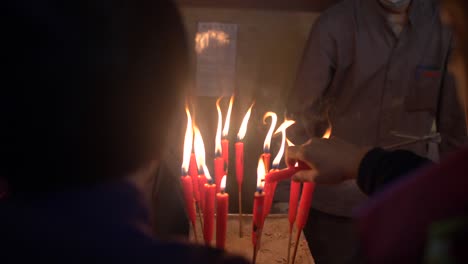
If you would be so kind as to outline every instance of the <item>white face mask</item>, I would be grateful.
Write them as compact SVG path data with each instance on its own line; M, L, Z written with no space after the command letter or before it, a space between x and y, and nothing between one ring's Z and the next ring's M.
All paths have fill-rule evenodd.
M411 1L412 0L379 0L380 3L386 8L396 11L400 11L404 10Z

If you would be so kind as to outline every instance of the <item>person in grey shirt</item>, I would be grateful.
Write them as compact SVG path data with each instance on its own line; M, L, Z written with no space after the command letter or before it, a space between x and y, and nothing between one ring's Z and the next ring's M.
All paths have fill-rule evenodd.
M452 41L452 32L442 25L439 16L439 7L436 0L344 0L323 12L314 25L307 42L295 85L288 100L288 115L299 122L290 136L298 145L312 136L321 136L327 126L332 126L332 135L361 146L375 146L384 147L400 143L405 140L395 135L395 132L420 138L434 132L440 132L442 140L437 150L442 155L455 149L466 142L466 125L461 105L457 102L454 80L447 72L447 62L450 56ZM317 185L308 224L305 233L314 258L318 264L349 263L355 254L357 246L351 216L353 209L366 199L352 180L335 186ZM404 147L418 155L428 156L428 143L421 142Z

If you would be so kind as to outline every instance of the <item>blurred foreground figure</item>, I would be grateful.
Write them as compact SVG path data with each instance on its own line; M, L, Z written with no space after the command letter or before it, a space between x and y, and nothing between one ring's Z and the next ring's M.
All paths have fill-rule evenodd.
M0 263L160 263L245 263L242 259L232 258L217 250L155 240L151 235L149 211L138 188L127 179L131 177L146 177L154 174L159 170L165 146L168 124L175 118L171 109L185 98L184 87L188 71L186 39L178 12L171 2L139 0L125 1L86 0L74 1L54 1L20 0L4 2L2 9L6 21L2 25L2 62L6 69L2 72L1 123L1 175L8 181L9 197L0 202Z
M422 137L438 131L443 137L439 148L441 154L454 151L466 141L466 128L462 108L456 99L456 92L452 76L447 73L447 63L452 47L452 32L442 25L438 14L439 5L437 0L344 0L322 13L313 26L298 75L296 86L291 92L289 108L292 118L299 121L308 136L320 137L328 124L332 126L332 136L336 136L359 146L388 146L401 143L407 139L394 135L397 133L415 137ZM355 253L357 238L353 231L352 210L366 199L352 179L333 186L317 186L312 207L310 220L305 231L312 253L319 264L349 263ZM419 142L404 148L435 160L439 153L436 145Z
M357 179L358 185L363 192L372 196L369 202L357 212L360 243L365 263L385 264L396 263L428 263L432 264L455 263L468 263L468 197L467 193L468 179L468 150L467 146L441 160L440 164L434 164L426 158L406 150L387 151L381 148L363 147L348 143L337 138L326 140L313 137L306 145L288 148L287 155L288 164L294 164L297 160L307 163L312 169L295 174L294 179L300 181L314 181L320 184L334 185L350 179ZM450 69L456 78L459 102L463 105L467 102L468 88L466 80L468 73L466 65L468 61L468 3L463 0L443 0L442 19L453 28L455 36L455 46L450 64Z

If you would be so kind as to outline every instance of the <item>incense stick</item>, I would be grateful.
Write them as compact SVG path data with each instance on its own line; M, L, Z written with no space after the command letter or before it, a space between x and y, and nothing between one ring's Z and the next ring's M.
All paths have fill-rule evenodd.
M287 258L287 262L288 264L290 263L290 259L291 247L292 239L293 227L290 227L289 236L288 245Z
M254 246L253 249L253 258L252 263L255 264L256 262L257 253L256 246Z
M295 262L298 246L300 237L302 232L300 232L302 231L298 229L297 232L298 232L297 234L295 246L292 259L292 264L296 263Z
M239 237L242 238L243 236L243 223L242 216L243 218L242 209L242 193L240 189L239 193L238 198L239 196L239 219L238 217L239 223Z

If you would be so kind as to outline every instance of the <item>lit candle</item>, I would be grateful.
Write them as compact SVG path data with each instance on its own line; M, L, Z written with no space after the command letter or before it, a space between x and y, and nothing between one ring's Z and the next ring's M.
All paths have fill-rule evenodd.
M194 139L194 145L196 156L198 167L199 165L200 174L205 176L207 183L203 185L201 196L201 200L204 195L203 216L204 220L203 222L204 226L203 230L204 240L206 245L210 245L213 237L213 230L214 216L215 196L216 186L213 181L211 177L208 169L205 162L205 149L202 136L198 128L194 127L195 136ZM199 180L199 185L201 182Z
M291 181L290 190L289 204L288 215L289 224L290 224L289 228L289 232L292 233L293 226L295 222L297 213L297 209L299 200L301 186L301 182Z
M285 120L278 128L274 134L281 132L282 136L281 146L276 156L273 161L273 169L270 171L271 173L277 171L285 150L286 132L287 128L295 123L294 121L290 120ZM266 183L265 181L265 202L264 217L267 217L271 209L275 192L277 186L277 182L269 180L271 175L270 173L265 176Z
M292 231L293 230L293 226L295 222L297 213L297 209L299 200L301 186L301 182L292 181L291 179L290 190L289 205L288 214L288 218L290 226L289 227L289 231L290 235L289 240L289 247L290 247ZM294 144L286 138L286 139L288 146L294 146ZM288 251L288 261L289 259L289 249ZM298 166L298 163L296 163L295 166Z
M217 209L216 210L216 247L220 249L224 249L225 247L227 228L228 205L229 195L225 192L226 184L226 175L224 175L220 184L220 192L216 194Z
M235 143L236 165L236 178L238 186L239 210L239 236L242 237L243 235L242 206L242 187L244 171L244 145L242 141L245 136L247 129L248 122L250 117L253 104L252 104L245 115L242 122L241 126L237 135L237 142Z
M258 250L260 247L260 243L263 226L264 220L264 200L265 196L264 189L265 166L261 157L258 162L257 171L257 190L254 195L253 215L252 228L252 241L254 250L253 257L253 263L257 262L256 261L256 257Z
M298 231L300 231L304 228L308 218L310 208L312 203L313 195L315 188L315 183L311 182L304 182L303 185L303 189L300 201L297 215L296 224Z
M217 194L219 192L220 184L222 178L225 174L225 169L224 160L222 156L221 138L222 118L222 114L219 103L220 103L221 98L220 98L216 101L216 105L218 116L218 120L217 131L215 139L215 151L214 168L215 178L216 190Z
M225 174L227 174L227 170L229 165L229 144L228 135L229 131L231 114L234 101L234 96L231 96L229 104L229 106L226 117L222 133L223 138L221 142L222 146L222 156L225 163Z
M205 195L204 220L204 237L205 245L210 246L213 238L214 228L214 218L215 202L216 186L213 182L212 179L209 179L207 184L205 184ZM204 176L207 176L206 172Z
M307 165L301 162L300 162L295 166L289 167L285 169L273 171L267 174L266 179L266 183L269 183L276 182L288 179L291 179L292 176L298 172L302 170L305 170L310 169Z
M303 182L303 188L296 219L297 234L296 238L296 242L294 250L292 259L292 263L294 263L296 257L298 244L301 233L307 222L310 208L312 203L314 190L315 190L315 182ZM331 124L322 137L326 139L330 138L331 134ZM295 164L300 167L301 165Z
M189 175L191 176L193 185L193 191L195 200L198 204L200 201L200 196L198 180L198 175L199 177L198 171L195 154L192 152L191 154L189 168Z
M205 189L204 187L207 182L207 180L205 176L202 168L200 168L198 174L199 172L198 179L198 186L200 197L199 204L200 208L204 213L205 197Z
M187 120L187 126L185 136L183 154L183 160L181 168L182 173L181 180L181 184L183 191L186 211L189 219L192 225L193 230L195 239L197 238L196 229L196 213L194 204L193 189L192 178L188 175L188 171L190 160L191 153L192 149L193 137L192 122L190 113L187 106L186 108Z
M268 112L264 115L263 119L263 123L266 124L266 119L271 116L271 122L270 127L264 141L262 158L265 165L265 168L266 172L270 172L270 157L271 159L270 149L271 139L275 128L277 123L277 117L276 113L272 112Z

